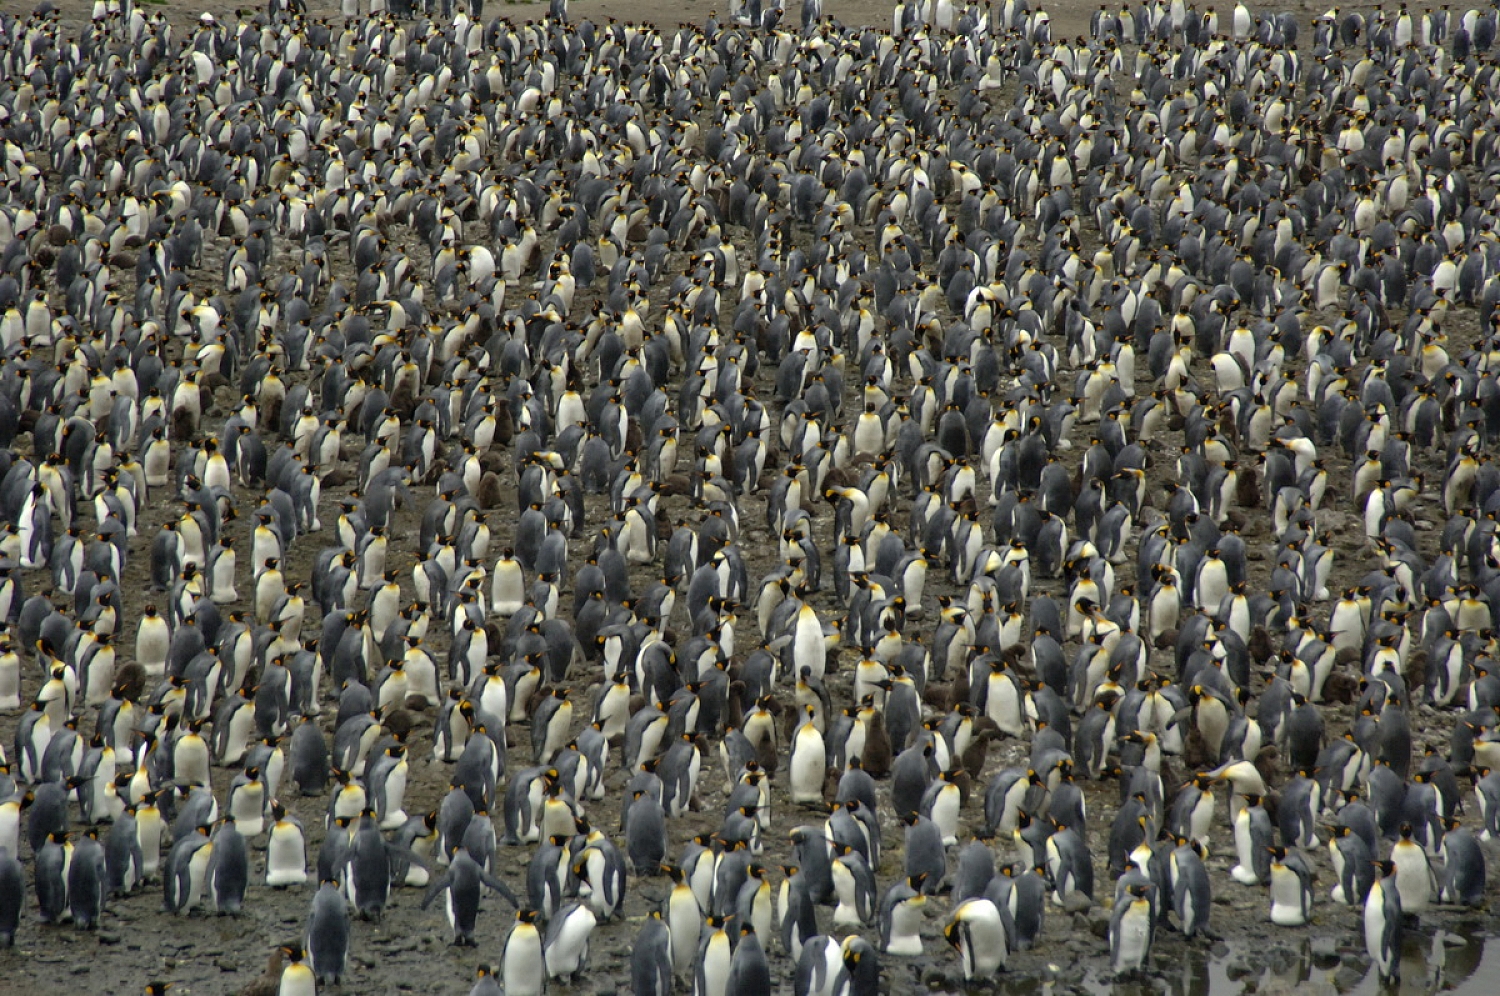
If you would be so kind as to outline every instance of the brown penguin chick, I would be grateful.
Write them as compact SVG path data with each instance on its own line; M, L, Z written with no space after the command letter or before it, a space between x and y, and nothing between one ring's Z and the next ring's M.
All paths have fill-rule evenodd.
M321 487L326 488L340 488L352 483L355 479L347 467L340 465L331 468L321 475Z
M966 807L969 803L974 781L966 767L960 767L941 772L938 778L956 785L960 792L960 807Z
M691 479L685 474L673 474L668 476L661 482L659 494L669 496L691 496L693 492Z
M388 402L388 406L396 413L400 421L404 424L412 421L418 402L413 383L409 380L403 379L397 385Z
M1253 760L1253 765L1260 774L1268 789L1280 782L1280 752L1278 747L1274 745L1266 745L1261 749Z
M500 477L496 472L487 471L481 476L475 495L475 500L481 509L493 509L501 507L503 500L503 485Z
M277 948L269 955L265 971L258 977L247 984L239 990L237 996L275 996L279 993L281 977L283 969L283 948Z
M1357 666L1362 666L1363 660L1363 650L1359 647L1344 647L1337 652L1335 658L1335 665L1340 667Z
M971 741L961 755L962 768L969 781L979 781L982 777L983 771L988 758L989 744L1001 737L998 728L992 729L976 729ZM963 802L967 805L967 791Z
M957 673L950 684L952 702L956 703L969 702L971 686L970 679L970 668L966 666L957 669Z
M509 446L515 434L515 425L508 398L502 397L496 397L494 415L495 421L495 429L493 444L501 446Z
M479 464L482 472L502 475L509 472L510 457L496 450L483 451L479 456Z
M723 714L723 723L726 734L729 729L738 729L743 726L744 714L744 699L746 691L744 680L735 679L730 682L728 695ZM636 708L632 702L632 714Z
M1183 777L1169 759L1169 755L1163 753L1158 774L1161 781L1163 799L1173 799L1183 785L1187 783L1188 779Z
M122 701L138 701L145 689L148 676L145 667L137 662L131 661L120 666L116 672L111 696Z
M1178 630L1174 629L1168 629L1160 633L1154 641L1155 649L1162 650L1174 648L1178 638Z
M756 744L756 759L761 768L770 776L774 776L779 767L779 753L776 742L772 739L763 739Z
M186 408L178 408L171 411L171 431L170 438L179 441L192 439L196 432L196 425L192 412Z
M1347 705L1355 701L1359 693L1359 679L1346 671L1340 670L1334 670L1325 681L1322 689L1324 702Z
M831 812L836 802L841 776L840 772L834 767L830 767L826 770L822 793L823 805Z
M861 755L862 768L873 778L883 779L889 776L893 756L890 736L885 726L883 714L877 710L873 714L873 719L867 722L866 739L864 749Z
M489 647L498 647L503 644L505 636L505 631L495 620L490 620L485 623L485 633Z
M1405 672L1405 679L1408 688L1425 688L1428 664L1428 655L1425 649L1417 648L1410 655Z
M941 683L929 682L924 688L921 695L922 702L938 712L945 713L950 712L954 704L953 687L952 683Z
M1217 758L1211 757L1207 744L1197 726L1188 727L1187 735L1184 739L1183 750L1184 763L1192 770L1204 770L1217 763Z
M381 724L385 731L398 739L404 739L416 725L416 717L406 708L399 707L382 716Z
M1264 625L1257 624L1253 628L1247 645L1247 649L1253 661L1258 665L1263 665L1270 659L1274 652L1273 644Z
M541 702L552 695L555 689L553 685L539 681L528 700L525 709L527 715L534 715L537 708Z
M833 467L824 476L824 490L825 498L831 505L836 504L838 499L837 495L831 498L826 497L831 490L838 490L853 486L859 482L851 480L850 476L843 468Z

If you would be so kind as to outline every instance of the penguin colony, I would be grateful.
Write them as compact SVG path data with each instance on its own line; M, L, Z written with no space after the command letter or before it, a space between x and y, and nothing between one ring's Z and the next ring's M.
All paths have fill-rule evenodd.
M484 958L474 992L535 995L586 973L591 943L627 952L632 992L869 994L890 986L902 958L942 958L954 979L990 979L1072 913L1106 907L1111 968L1147 971L1159 927L1212 939L1215 893L1256 897L1271 924L1361 935L1381 977L1399 973L1402 935L1431 910L1486 902L1486 843L1500 832L1499 470L1489 451L1500 425L1494 11L1322 15L1303 38L1291 16L1202 12L1174 1L1097 13L1088 39L1053 39L1047 15L1025 3L898 5L889 30L754 4L676 31L548 15L526 23L396 7L330 24L278 0L268 10L179 30L148 8L105 6L75 35L49 10L0 17L4 199L0 206L0 695L10 750L0 784L0 942L26 948L47 931L251 909L290 889L305 896L306 928L273 967L269 991L295 995L360 977L349 955L402 888ZM159 888L162 913L125 896Z

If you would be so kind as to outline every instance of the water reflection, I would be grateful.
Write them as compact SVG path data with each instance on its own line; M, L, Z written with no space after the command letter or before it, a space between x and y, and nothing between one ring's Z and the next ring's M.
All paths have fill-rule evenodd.
M1433 929L1409 930L1404 941L1400 982L1383 985L1360 948L1345 946L1358 938L1341 927L1332 931L1338 942L1271 938L1272 947L1252 957L1244 942L1216 945L1213 950L1177 947L1167 957L1159 947L1153 958L1154 971L1148 975L1115 979L1108 972L1053 965L1041 974L1014 972L975 992L1011 996L1248 996L1434 996L1440 992L1457 996L1495 996L1500 993L1500 939L1494 918L1475 918L1451 930Z

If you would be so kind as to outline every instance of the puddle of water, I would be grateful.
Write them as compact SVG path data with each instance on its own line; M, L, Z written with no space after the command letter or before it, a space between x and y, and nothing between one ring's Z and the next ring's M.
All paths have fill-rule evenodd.
M1268 958L1272 965L1247 972L1244 967L1245 941L1228 944L1228 952L1214 955L1200 949L1181 951L1168 960L1156 954L1150 975L1116 979L1106 972L1090 970L1077 979L1064 971L1052 979L1032 974L1003 976L983 992L1005 996L1061 996L1081 992L1096 996L1301 996L1435 996L1440 993L1456 996L1495 996L1500 993L1500 939L1493 921L1475 922L1458 930L1410 930L1404 940L1400 982L1383 984L1372 967L1365 971L1345 965L1341 957L1348 949L1320 949L1316 955L1309 937L1293 944L1274 938L1276 951Z

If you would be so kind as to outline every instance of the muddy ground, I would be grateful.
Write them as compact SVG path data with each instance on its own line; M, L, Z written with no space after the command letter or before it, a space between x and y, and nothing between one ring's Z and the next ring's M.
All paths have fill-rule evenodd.
M254 883L240 917L162 914L158 886L112 902L98 933L39 927L30 908L13 951L0 952L0 992L20 992L22 979L46 992L131 993L157 978L196 994L236 993L257 984L272 947L301 937L312 889L273 891ZM1322 849L1312 856L1320 872L1316 926L1283 930L1267 923L1265 890L1237 885L1227 877L1234 847L1223 819L1216 824L1210 865L1215 889L1214 928L1225 940L1188 945L1172 932L1159 934L1153 974L1126 989L1207 993L1209 957L1227 963L1227 978L1257 980L1274 992L1310 979L1345 990L1361 979L1366 966L1357 912L1327 901L1332 876ZM382 921L355 924L347 993L467 993L477 964L495 962L511 916L504 903L488 898L480 920L478 950L450 947L448 926L439 910L420 911L415 890L397 890ZM1011 958L1015 990L1075 991L1107 966L1106 909L1098 907L1072 915L1051 908L1039 948ZM594 936L587 982L553 991L605 995L628 988L628 958L640 918L666 894L667 879L631 880L625 921L600 926ZM892 993L960 988L957 959L939 937L949 904L944 896L929 906L926 956L915 959L884 958L886 989ZM1330 587L1337 592L1373 564L1357 513L1330 498L1318 520L1337 557ZM1448 982L1474 969L1479 940L1496 926L1491 913L1443 911L1425 918L1410 955L1433 950L1435 930L1473 939L1448 951ZM676 4L655 0L572 0L573 15L672 24L726 4ZM406 810L415 814L435 807L447 787L448 770L430 759L431 714L418 718ZM164 503L147 511L126 572L127 611L121 660L133 645L134 619L146 601L149 541L173 507ZM740 507L751 583L773 566L774 540L763 531L763 496L751 496ZM714 769L700 783L701 809L670 827L674 843L719 827L723 780ZM764 863L772 867L789 859L784 832L801 823L822 821L819 812L792 807L779 793ZM1114 782L1088 786L1093 845L1102 870L1103 841L1120 794ZM1244 533L1252 551L1251 585L1265 584L1271 565L1263 550L1273 540L1264 514L1247 514ZM1418 752L1430 745L1444 752L1453 717L1421 706L1412 714ZM283 798L308 830L310 861L321 842L326 799L290 797ZM889 3L829 2L828 11L846 22L890 23ZM1055 36L1084 32L1093 3L1050 4ZM1151 474L1154 496L1168 482L1180 435L1166 432L1154 446L1161 460ZM309 536L289 551L288 579L306 579L323 538ZM531 850L501 848L499 874L520 892ZM900 828L886 828L881 890L900 874ZM1025 743L1008 740L991 751L985 775L1025 759ZM519 19L541 16L544 6L490 2L486 10ZM1455 354L1478 334L1472 317L1449 325ZM773 977L789 993L792 965L771 941ZM612 829L618 812L614 796L589 807L596 823ZM512 728L512 770L530 756L528 730ZM1341 454L1327 452L1331 481L1344 490L1351 468ZM327 524L351 488L325 487L322 510ZM158 8L188 24L204 5L169 1ZM414 560L410 543L392 546L391 567L405 572ZM395 535L414 536L422 509L403 510ZM1349 724L1349 707L1329 707L1329 734L1336 735ZM67 24L79 25L91 4L61 0ZM1418 505L1418 518L1441 516L1441 503L1430 490ZM495 550L507 545L508 517L492 514ZM242 531L260 494L239 490ZM848 666L832 680L835 701L848 700ZM983 820L977 797L964 813L964 830L973 830ZM575 565L594 541L590 529L571 545ZM959 590L934 570L929 583L933 595ZM222 421L230 394L222 392L204 430ZM0 743L13 744L14 716L0 718ZM1116 570L1119 583L1134 583L1134 556ZM215 768L215 789L222 800L232 772ZM689 511L685 498L665 502L673 520ZM203 268L207 279L217 272L220 257L210 250ZM314 3L311 12L337 18L337 5ZM820 548L830 549L831 522L820 523ZM817 606L829 614L835 609L831 590L823 592ZM753 635L753 617L742 616L741 645ZM595 683L587 674L574 674L573 688L583 691ZM1438 480L1442 470L1428 456L1420 469ZM1057 583L1041 582L1039 591L1066 597ZM252 883L260 879L264 855L255 854ZM590 512L603 518L603 499L590 498ZM509 478L501 510L515 507ZM1426 533L1424 555L1434 553L1436 534ZM410 238L412 255L424 261L426 249ZM29 672L24 693L34 695L38 677ZM625 777L616 769L607 782L617 791ZM1101 874L1097 893L1102 900L1112 891ZM330 700L323 715L330 737L333 712ZM441 661L447 645L439 636L433 654ZM772 396L768 370L758 394ZM586 314L591 300L583 293L577 313ZM242 563L242 592L248 590L248 564ZM1149 388L1142 362L1139 389Z

